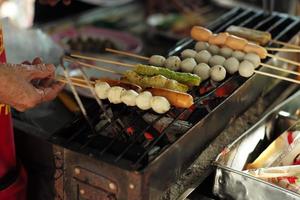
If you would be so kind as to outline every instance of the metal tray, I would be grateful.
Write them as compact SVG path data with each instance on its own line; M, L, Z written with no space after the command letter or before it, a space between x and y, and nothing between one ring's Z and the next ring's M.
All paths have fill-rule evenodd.
M220 153L215 162L216 170L215 181L213 190L214 194L221 198L228 199L241 199L246 200L250 199L279 200L284 200L300 199L300 194L288 190L272 184L242 172L244 166L248 160L258 156L260 152L261 152L281 133L286 130L294 124L299 123L298 118L295 114L300 107L300 90L298 92L279 105L269 112L259 121L234 142L226 148Z

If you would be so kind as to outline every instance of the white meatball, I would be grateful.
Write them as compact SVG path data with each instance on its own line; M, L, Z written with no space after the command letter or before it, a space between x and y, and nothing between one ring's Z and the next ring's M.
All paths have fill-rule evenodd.
M168 100L164 97L158 96L154 96L151 100L151 106L154 111L160 114L162 114L170 110L171 105L170 104Z
M180 69L181 59L177 56L171 56L167 58L165 62L165 67L174 71L178 71Z
M185 49L185 50L181 52L181 56L183 59L188 58L194 58L197 53L197 52L191 49Z
M239 63L238 59L234 57L231 57L225 60L227 61L224 62L224 66L226 70L229 74L233 74L237 72L239 68Z
M195 60L199 63L208 63L209 59L212 57L211 53L206 50L202 50L195 55Z
M151 108L151 106L152 94L150 92L146 91L141 93L137 96L136 101L136 103L137 107L143 110L147 110Z
M195 50L198 52L202 50L207 50L210 45L206 42L200 42L202 41L198 42L195 44Z
M209 60L209 62L208 62L210 66L220 65L224 66L223 65L226 59L224 57L217 55L212 56Z
M239 66L239 74L243 77L249 77L253 75L254 73L254 69L255 69L253 64L249 61L247 60L245 60L241 62Z
M107 99L108 95L108 92L110 88L111 88L109 84L105 82L99 82L95 84L95 91L97 95L100 99Z
M210 76L213 81L218 81L216 82L224 80L226 76L226 71L224 67L220 65L217 65L213 66L210 70Z
M180 66L182 71L186 72L190 72L190 73L192 72L194 68L197 64L194 58L187 58L182 61Z
M193 73L197 75L203 80L205 80L209 78L210 76L210 69L209 65L208 65L205 63L201 63L196 66L195 67L193 71Z
M139 94L136 91L132 90L126 90L126 91L122 93L121 97L121 101L128 106L136 106L136 99Z
M244 60L247 60L251 62L254 66L254 68L256 68L260 65L261 61L259 56L257 54L253 53L247 53L244 58Z
M165 58L165 57L158 55L154 55L150 57L149 61L150 65L156 66L160 67L164 65L166 59Z
M108 99L111 103L116 104L122 103L121 97L122 93L126 91L124 88L117 86L113 86L115 87L111 87L108 91Z
M210 45L208 49L208 51L212 53L214 55L218 54L220 50L220 48L216 45Z
M222 47L220 50L220 55L221 55L226 58L228 58L232 56L233 50L230 48L226 47Z
M241 51L234 51L232 54L232 56L236 58L240 61L244 60L245 53Z

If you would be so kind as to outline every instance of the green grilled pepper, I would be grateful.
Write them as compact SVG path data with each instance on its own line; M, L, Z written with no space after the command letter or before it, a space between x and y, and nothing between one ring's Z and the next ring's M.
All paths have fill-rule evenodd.
M155 66L143 65L140 64L133 70L137 73L143 75L150 76L161 75L166 77L167 78L172 79L184 84L191 86L199 86L201 81L201 78L198 76L194 74L188 73L178 72L172 71L166 68L156 67Z

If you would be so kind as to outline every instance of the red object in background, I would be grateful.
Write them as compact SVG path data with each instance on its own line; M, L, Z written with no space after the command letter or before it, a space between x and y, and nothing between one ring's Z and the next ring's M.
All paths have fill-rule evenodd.
M0 200L26 200L26 194L27 176L25 171L23 167L20 167L20 169L17 169L17 161L16 157L14 139L12 121L10 109L9 105L1 104L0 102L0 184L4 184L5 188L0 191ZM6 59L3 41L2 27L0 27L0 63L6 63ZM6 182L2 179L7 176L12 170L15 170L17 174L16 179L12 184L6 186ZM4 187L0 185L1 188Z

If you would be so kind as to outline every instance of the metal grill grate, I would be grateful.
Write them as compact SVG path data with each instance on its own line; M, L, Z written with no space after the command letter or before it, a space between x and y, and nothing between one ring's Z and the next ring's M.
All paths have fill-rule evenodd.
M104 123L98 131L98 135L88 136L89 130L82 119L79 119L52 137L51 141L59 144L78 152L81 152L102 160L118 165L126 169L135 170L143 168L149 164L166 150L173 147L175 141L184 136L188 129L194 126L205 117L209 116L209 113L217 107L235 90L245 82L245 79L235 75L227 78L223 83L214 86L210 81L203 82L201 87L207 89L200 95L197 87L191 92L195 98L195 106L189 109L177 109L173 108L167 113L163 115L157 115L150 111L141 111L135 108L131 108L121 105L111 105L105 102L105 106L112 114L112 119L111 123L105 122L97 112L98 108L93 104L89 106L88 112L92 119L95 126L99 121ZM300 25L299 18L293 17L286 15L275 13L268 15L260 11L235 8L212 24L208 27L213 31L216 32L224 31L229 25L238 25L265 31L269 31L275 39L287 41L298 32ZM190 39L170 51L170 54L178 54L182 49L191 47L194 43ZM177 123L182 125L183 122L187 124L187 130L175 132L171 128ZM161 122L165 119L169 120L160 131L157 127L157 123ZM146 120L144 116L156 116L151 120ZM227 94L219 96L220 91ZM175 138L170 139L171 135Z

